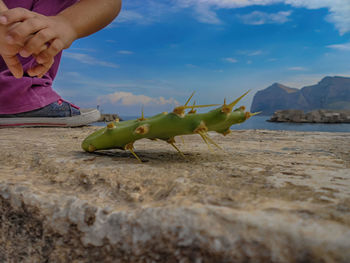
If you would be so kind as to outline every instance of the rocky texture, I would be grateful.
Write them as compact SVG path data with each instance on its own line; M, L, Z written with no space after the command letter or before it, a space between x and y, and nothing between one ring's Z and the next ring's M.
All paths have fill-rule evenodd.
M269 87L256 93L253 100L251 108L252 113L261 111L263 115L271 115L278 110L295 109L309 111L320 109L327 109L340 110L345 109L350 110L350 78L342 77L324 77L318 84L302 88L301 90L287 87L281 84L276 83Z
M308 123L350 123L350 110L337 110L339 111L331 110L318 110L305 113L301 110L281 110L275 112L269 121L274 122L285 122Z
M121 119L118 114L101 114L101 116L99 120L97 121L100 122L109 122L113 121L117 119L121 120Z
M211 136L224 150L209 150L198 136L185 136L183 143L180 138L178 145L185 155L185 160L164 142L144 140L135 143L136 152L144 162L140 164L131 154L120 151L105 151L94 154L85 153L80 148L81 140L97 128L88 127L72 129L46 129L42 128L0 129L0 262L350 262L350 133L316 133L273 131L236 131L225 137L216 134Z

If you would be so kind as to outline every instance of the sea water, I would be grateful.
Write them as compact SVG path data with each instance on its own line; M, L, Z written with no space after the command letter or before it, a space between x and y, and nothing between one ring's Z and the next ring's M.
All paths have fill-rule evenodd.
M287 123L267 122L271 118L268 116L254 116L243 123L231 126L231 130L243 130L254 129L277 130L303 131L331 132L350 132L350 123L340 123L342 124L337 123L333 124L315 123ZM127 120L136 119L140 116L120 116L123 120ZM91 125L98 126L105 126L105 123L94 123Z
M277 122L267 122L271 118L268 116L254 116L243 123L238 125L234 125L230 128L233 130L259 129L274 130L280 130L301 131L306 131L329 132L350 132L350 123L299 123Z

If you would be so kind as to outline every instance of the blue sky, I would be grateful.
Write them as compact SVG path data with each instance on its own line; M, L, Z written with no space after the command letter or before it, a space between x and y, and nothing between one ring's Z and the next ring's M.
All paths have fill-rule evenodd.
M251 88L252 92L241 102L249 108L254 94L275 82L298 88L318 82L323 77L329 75L350 76L350 0L124 0L121 13L108 27L93 35L75 42L69 49L65 50L59 72L54 87L64 98L73 102L82 107L96 107L97 103L104 112L118 113L122 116L139 114L143 105L147 116L172 109L176 103L184 103L192 92L196 92L194 99L199 104L223 103L224 98L231 101Z

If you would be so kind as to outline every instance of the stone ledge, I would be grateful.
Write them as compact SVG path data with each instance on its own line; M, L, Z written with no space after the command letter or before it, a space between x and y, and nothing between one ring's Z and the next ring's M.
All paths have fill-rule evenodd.
M0 156L0 237L0 262L179 262L348 262L350 258L350 133L314 133L263 131L236 131L228 136L210 135L226 152L210 151L196 136L187 136L179 146L188 158L184 159L164 143L145 140L136 144L136 151L145 162L141 165L129 154L118 151L107 151L94 155L82 152L79 147L82 139L95 128L77 129L18 129L0 130L2 149Z
M42 254L49 252L47 256L50 262L69 262L81 258L80 262L111 262L115 260L135 261L152 260L166 262L195 259L205 262L244 262L249 259L258 262L301 262L310 260L314 262L346 262L350 257L350 233L349 228L327 220L316 221L312 218L301 219L298 215L292 216L282 210L271 211L264 209L249 212L209 205L203 205L156 207L114 212L104 208L95 207L82 200L73 197L54 195L49 196L31 192L26 186L11 187L1 184L0 189L2 215L12 216L2 223L2 236L5 229L10 232L16 229L20 234L14 235L15 239L6 241L13 244L2 252L2 262L12 261L4 255L13 253L20 262L28 262L43 261ZM20 247L22 255L18 254Z

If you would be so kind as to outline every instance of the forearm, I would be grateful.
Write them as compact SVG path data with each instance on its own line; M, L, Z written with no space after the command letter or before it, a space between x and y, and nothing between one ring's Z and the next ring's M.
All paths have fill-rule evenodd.
M121 8L121 0L81 0L74 5L66 9L57 15L57 17L61 18L71 26L76 35L75 37L76 39L84 37L94 33L98 31L109 24L119 13Z

